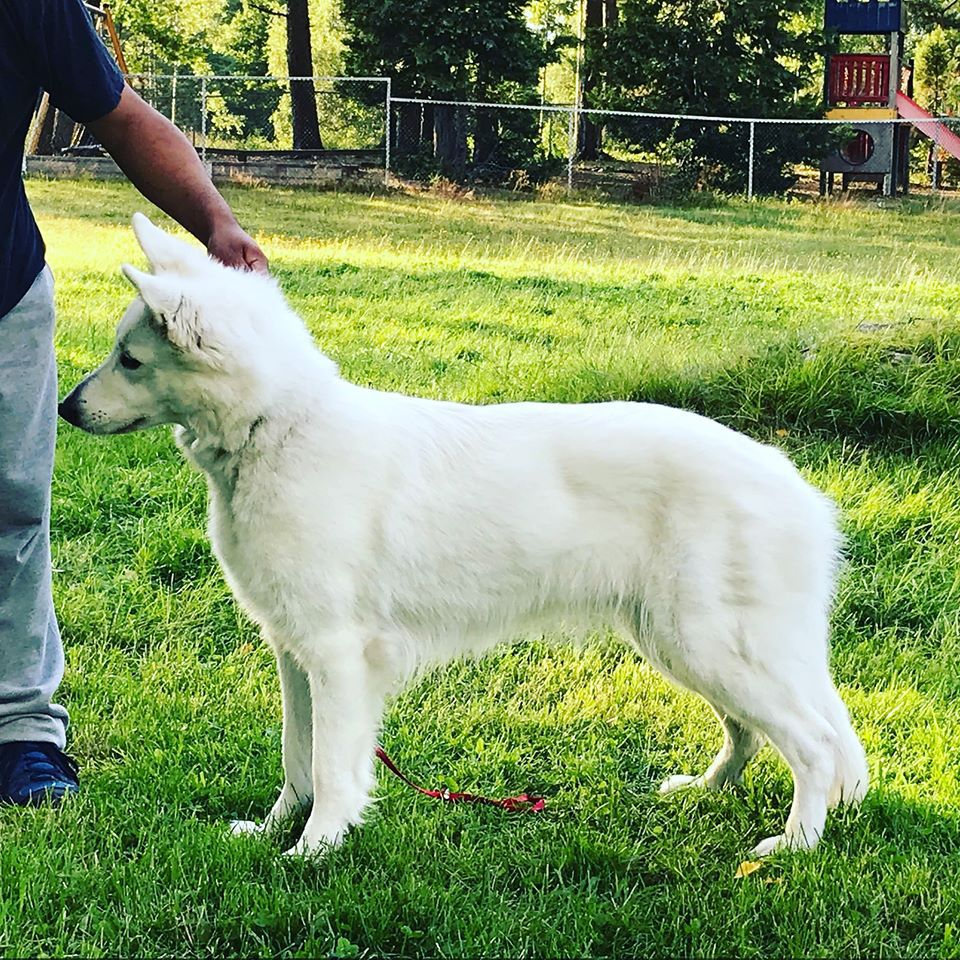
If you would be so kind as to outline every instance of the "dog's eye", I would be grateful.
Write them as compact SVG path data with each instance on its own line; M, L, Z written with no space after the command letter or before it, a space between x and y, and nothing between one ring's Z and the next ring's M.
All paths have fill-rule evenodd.
M134 370L142 366L142 362L136 359L126 351L123 351L120 356L120 362L123 367L129 370Z

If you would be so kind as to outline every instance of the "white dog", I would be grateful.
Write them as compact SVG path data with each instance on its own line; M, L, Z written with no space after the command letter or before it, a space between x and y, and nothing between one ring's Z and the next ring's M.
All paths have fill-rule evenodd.
M138 294L121 321L111 356L60 404L64 419L92 433L115 434L172 422L181 451L209 479L211 543L231 587L277 654L283 701L283 788L263 824L237 823L236 832L268 829L303 805L313 806L294 853L310 853L338 844L369 803L375 743L386 700L417 668L488 650L497 643L532 632L613 625L663 674L709 701L724 728L724 745L703 775L669 777L661 791L733 783L768 738L794 773L795 792L784 833L761 841L754 854L815 845L831 805L859 801L868 787L865 756L828 671L828 617L835 576L837 535L833 509L781 453L692 413L641 403L461 405L365 389L343 380L269 278L226 268L137 215L133 227L154 273L122 267Z

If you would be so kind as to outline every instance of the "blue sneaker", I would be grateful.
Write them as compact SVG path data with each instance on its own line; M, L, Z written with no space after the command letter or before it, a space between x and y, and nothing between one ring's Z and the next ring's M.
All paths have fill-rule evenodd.
M0 745L0 803L13 804L23 806L38 806L45 803L57 805L68 795L77 793L79 789L78 768L74 760L62 752L53 743L33 741L17 741Z

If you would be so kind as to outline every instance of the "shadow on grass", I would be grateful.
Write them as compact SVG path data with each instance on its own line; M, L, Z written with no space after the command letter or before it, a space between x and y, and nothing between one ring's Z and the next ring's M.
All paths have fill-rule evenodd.
M926 443L955 440L960 434L960 330L941 331L920 327L877 339L828 337L817 347L808 347L796 339L768 345L752 356L742 357L729 366L702 375L662 377L655 374L638 383L625 399L658 403L693 410L747 433L767 435L778 430L795 431L826 439L875 445L889 452L914 452Z

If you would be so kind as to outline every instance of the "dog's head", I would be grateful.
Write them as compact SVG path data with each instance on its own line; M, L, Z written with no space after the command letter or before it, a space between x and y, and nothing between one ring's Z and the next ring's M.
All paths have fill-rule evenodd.
M186 423L199 413L261 402L266 384L282 382L291 357L315 351L310 337L299 318L292 313L272 278L226 267L210 259L203 251L162 231L140 213L133 217L134 232L152 268L150 274L124 264L122 271L138 293L120 320L114 347L106 360L65 398L59 407L63 419L93 434L124 433L166 423Z

